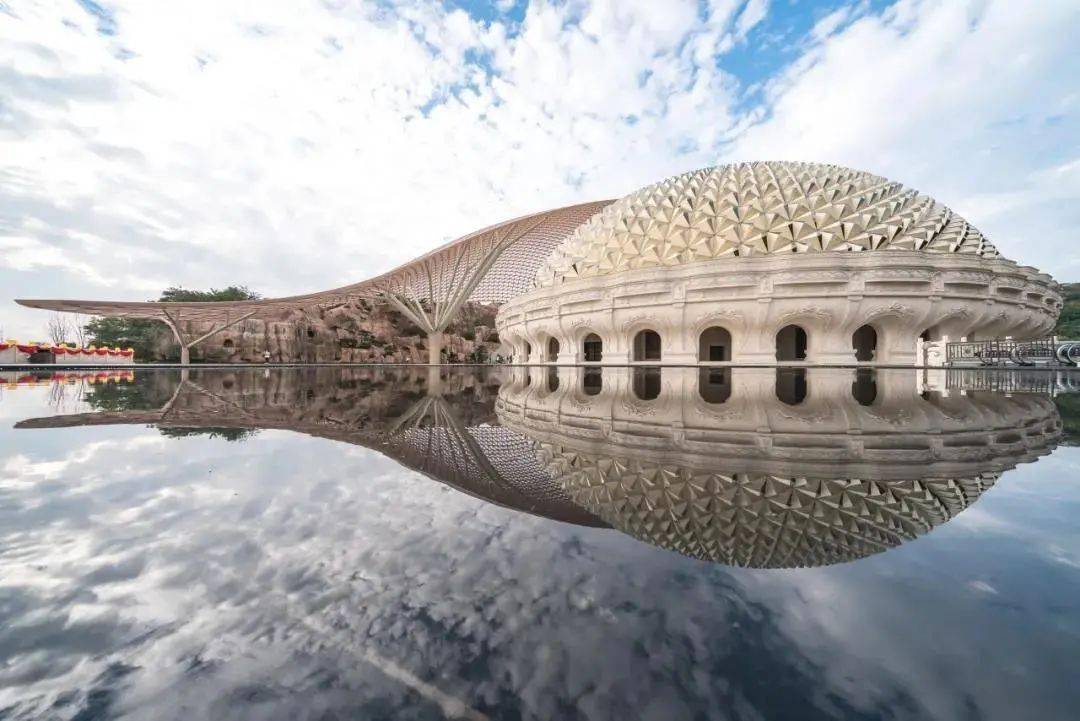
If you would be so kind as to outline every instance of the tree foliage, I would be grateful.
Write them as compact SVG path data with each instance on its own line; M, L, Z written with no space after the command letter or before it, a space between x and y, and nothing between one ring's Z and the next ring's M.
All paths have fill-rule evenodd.
M246 286L231 286L221 289L212 288L206 291L190 290L179 287L169 287L162 292L159 302L210 302L256 300L262 298L259 294L251 290Z
M164 325L156 321L144 319L134 319L114 317L94 317L85 326L87 342L99 346L130 348L135 349L135 358L141 360L149 360L154 356L163 336L170 333Z
M160 427L158 429L163 436L171 438L183 438L202 435L214 439L220 438L232 442L242 442L256 435L260 429L228 427L182 427L176 426Z
M1080 446L1080 394L1064 394L1057 396L1054 400L1059 412L1062 422L1062 445Z
M1063 284L1065 302L1054 333L1063 339L1080 340L1080 283Z

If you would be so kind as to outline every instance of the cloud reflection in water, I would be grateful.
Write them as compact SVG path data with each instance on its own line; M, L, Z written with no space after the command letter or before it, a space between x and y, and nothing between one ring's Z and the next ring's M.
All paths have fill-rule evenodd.
M741 570L674 555L608 529L548 520L566 501L552 489L526 500L526 514L507 507L524 495L494 478L469 488L462 477L448 479L465 494L408 469L378 451L402 454L390 435L448 428L428 414L389 430L429 393L431 383L335 371L303 377L203 373L172 401L172 423L265 428L240 443L196 435L166 437L136 414L131 426L3 431L21 450L7 459L0 500L0 705L14 717L74 717L79 711L136 718L424 718L476 714L497 718L851 717L954 718L971 710L987 718L1065 717L1071 690L1062 673L1077 647L1076 569L1037 555L1013 536L948 523L922 539L854 563L806 570ZM516 381L498 375L443 379L440 405L477 439L500 420L494 409L501 385L504 407ZM996 497L1012 498L1007 514L1020 524L1038 499L1009 497L1014 475L1023 473L1027 487L1050 487L1075 509L1080 493L1036 471L1071 448L1008 474L971 509L992 514ZM975 593L967 584L989 578L998 595ZM802 450L790 462L837 464ZM122 411L91 412L99 421L120 422ZM176 384L143 376L138 383L162 383L166 401ZM967 407L986 410L996 401L974 398ZM1021 397L1030 412L1053 409ZM437 478L438 465L417 466ZM988 669L985 658L1009 658ZM832 403L847 414L847 400Z

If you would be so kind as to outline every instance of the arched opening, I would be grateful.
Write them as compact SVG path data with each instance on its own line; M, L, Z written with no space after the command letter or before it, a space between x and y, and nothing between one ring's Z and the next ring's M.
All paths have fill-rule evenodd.
M532 348L530 342L526 341L524 345L524 357L521 362L527 363L529 362L532 354Z
M661 360L661 339L659 334L655 331L646 329L639 332L635 335L633 343L633 361L657 361Z
M878 340L878 335L876 329L869 325L864 325L855 331L852 337L852 343L856 361L859 362L870 362L876 359Z
M585 362L601 362L603 354L603 345L602 340L596 333L590 333L583 339L583 354Z
M548 339L547 348L547 361L552 362L556 361L558 359L560 348L559 341L553 337Z
M547 372L547 389L548 393L556 391L559 387L558 368L549 368Z
M699 349L698 360L702 362L722 362L731 360L732 344L730 332L724 328L715 326L708 328L701 333L699 340Z
M603 383L602 371L597 368L584 369L582 383L582 388L585 395L590 396L598 395L602 391Z
M790 325L783 328L776 336L776 360L781 361L804 361L807 356L808 338L805 330L798 325Z
M855 378L852 384L852 394L855 400L862 406L872 406L877 397L877 389L876 376L873 370L866 369L861 369L856 371Z
M794 406L801 404L806 399L808 391L807 387L806 370L802 369L778 368L776 372L775 392L778 399L787 405Z
M699 373L699 394L706 403L715 404L722 404L730 398L732 389L731 384L731 370L727 368L700 368Z
M234 348L234 341L231 339L225 339L223 343L223 347L230 350Z
M632 387L635 396L640 400L647 401L656 399L660 395L661 385L661 369L657 368L633 368Z

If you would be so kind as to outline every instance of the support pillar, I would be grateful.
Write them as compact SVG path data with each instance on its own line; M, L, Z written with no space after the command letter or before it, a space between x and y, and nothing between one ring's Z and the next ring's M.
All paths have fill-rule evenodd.
M443 347L443 336L439 331L434 333L429 333L427 337L428 347L428 360L429 364L437 365L441 364L441 351Z

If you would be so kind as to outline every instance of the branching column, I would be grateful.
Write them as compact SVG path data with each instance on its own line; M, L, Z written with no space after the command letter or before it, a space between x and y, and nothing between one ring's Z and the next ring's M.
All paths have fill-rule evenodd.
M429 364L441 364L442 334L503 252L514 243L536 228L544 220L535 218L498 227L471 243L458 244L429 257L386 280L381 289L380 295L422 329L428 336Z
M190 341L185 341L180 327L181 317L178 311L175 316L168 311L162 310L163 320L172 331L180 347L180 365L190 365L190 349L205 340L255 315L255 310L242 315L234 320L229 320L227 313L225 319L221 324L210 331Z

